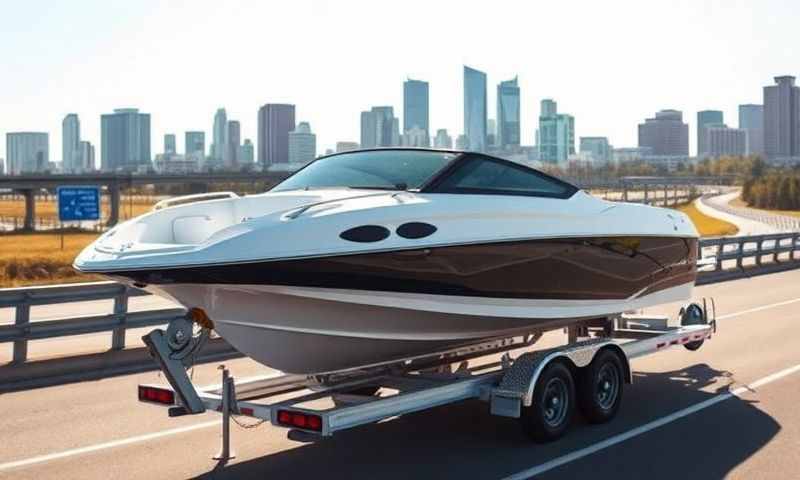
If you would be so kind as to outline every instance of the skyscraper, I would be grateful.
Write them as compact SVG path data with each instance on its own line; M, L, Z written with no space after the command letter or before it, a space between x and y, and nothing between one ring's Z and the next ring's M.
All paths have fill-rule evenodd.
M81 170L80 163L81 163L80 152L80 124L78 115L74 113L70 113L65 116L62 122L62 170L66 173L76 173Z
M428 82L409 79L404 82L403 126L403 134L415 127L422 129L429 136L429 86Z
M245 139L240 149L239 160L240 165L250 165L254 163L254 146L250 139Z
M389 106L373 106L370 111L361 112L361 148L370 148L396 146L400 145L399 120L394 115L393 107Z
M795 76L779 76L774 78L776 85L763 87L764 105L764 150L767 158L787 158L800 156L800 101L800 88L795 85Z
M79 146L80 167L80 171L85 172L91 171L95 169L95 149L93 145L88 141L80 141Z
M313 160L316 156L316 135L312 132L308 122L300 122L295 130L289 133L289 163L296 165L303 165Z
M132 108L114 109L114 113L101 115L101 167L104 171L127 170L135 170L141 166L149 166L151 162L151 151L150 114L139 113L138 109Z
M229 168L236 168L239 163L239 154L241 139L241 133L240 122L235 120L231 120L227 122L226 135L226 146L224 158L224 165Z
M12 132L6 134L6 149L7 175L17 175L25 173L33 173L47 171L49 164L49 134L42 132Z
M689 152L688 125L682 121L682 112L675 110L662 110L657 112L654 118L649 118L638 125L638 147L651 147L652 155L665 156L688 156Z
M764 110L763 105L753 104L744 104L739 106L738 112L739 116L739 128L745 130L747 135L747 154L760 155L764 155Z
M708 157L716 158L722 156L740 156L745 155L747 147L747 132L742 129L729 128L723 125L721 126L711 126L707 127L705 132L707 149L705 153Z
M288 145L289 133L295 129L295 106L290 104L265 104L258 111L258 161L265 167L278 163L287 163L289 160Z
M434 148L453 149L453 142L452 138L448 133L447 129L438 129L434 141Z
M580 152L589 154L592 158L592 160L598 164L609 164L613 159L613 147L610 145L607 137L580 137L580 145L579 150Z
M226 110L223 108L219 108L215 113L213 126L211 150L210 155L215 163L223 163L226 148L227 118Z
M185 131L185 151L186 155L196 154L199 152L200 156L205 156L205 132L201 131Z
M468 149L481 152L486 150L487 116L487 88L486 75L484 72L464 66L463 71L464 93L464 133L466 137Z
M702 157L709 153L709 147L706 138L706 129L713 126L718 127L724 125L723 112L715 110L706 110L697 112L697 144L696 149L698 157Z
M177 153L176 142L176 138L175 134L164 134L164 148L163 152L167 155L174 155Z
M518 147L520 144L520 90L518 85L517 76L510 80L500 82L497 87L497 122L496 143L500 148L513 147Z
M557 103L551 99L543 99L541 103L539 122L539 127L537 133L539 157L540 161L547 163L564 163L570 155L575 154L575 136L574 117L570 115L557 113Z

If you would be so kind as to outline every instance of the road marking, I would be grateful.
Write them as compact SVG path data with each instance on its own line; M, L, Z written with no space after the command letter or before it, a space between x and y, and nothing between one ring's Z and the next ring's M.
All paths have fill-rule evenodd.
M789 300L775 303L752 308L729 314L720 316L717 318L720 320L733 318L751 313L753 313L773 308L787 305L795 303L800 302L800 298L796 298Z
M800 364L769 375L749 384L711 398L622 433L614 436L585 448L575 451L541 464L522 471L507 477L503 480L522 480L535 476L598 452L663 426L734 397L738 397L742 394L773 382L792 374L800 372Z
M215 420L202 423L162 431L138 436L130 437L118 440L63 451L0 464L0 472L13 469L51 461L64 458L98 451L107 449L156 439L172 435L220 425L220 420Z

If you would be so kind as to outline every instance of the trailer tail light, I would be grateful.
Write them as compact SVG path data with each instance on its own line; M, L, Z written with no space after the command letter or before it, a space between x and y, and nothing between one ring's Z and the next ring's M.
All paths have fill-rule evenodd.
M277 419L278 423L284 426L322 432L322 421L320 416L316 415L284 410L279 410L277 414Z
M138 397L140 401L152 402L167 405L175 405L175 394L172 390L156 387L139 385L138 390Z

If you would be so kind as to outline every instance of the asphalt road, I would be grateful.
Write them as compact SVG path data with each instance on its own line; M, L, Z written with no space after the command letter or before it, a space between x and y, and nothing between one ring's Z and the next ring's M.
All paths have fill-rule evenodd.
M715 217L733 224L739 229L737 236L756 235L760 235L776 233L780 231L770 224L746 218L723 211L718 207L724 207L741 195L738 189L732 192L717 196L704 199L699 197L694 203L697 209L704 214Z
M530 443L522 433L516 420L489 416L486 403L468 401L340 433L319 443L306 444L286 439L286 431L266 425L246 430L234 425L232 433L237 458L222 469L210 458L219 448L219 416L215 414L169 419L164 409L136 402L136 384L162 381L156 372L0 395L0 477L20 479L65 478L235 478L246 477L275 478L543 478L800 478L800 345L795 334L800 322L800 270L699 287L696 294L716 297L721 331L696 353L679 347L634 361L635 382L627 388L620 416L607 425L591 426L578 419L566 438L544 446ZM247 358L228 362L235 376L248 376L265 370ZM203 385L218 379L214 364L196 368L195 380ZM563 334L553 333L543 340L547 343L563 341Z

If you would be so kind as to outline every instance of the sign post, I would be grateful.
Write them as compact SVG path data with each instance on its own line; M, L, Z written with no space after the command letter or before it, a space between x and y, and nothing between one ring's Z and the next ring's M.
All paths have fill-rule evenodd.
M61 227L61 249L64 250L64 237L63 222L86 221L84 220L95 221L100 219L100 188L97 186L62 186L57 188L59 221L62 222Z

